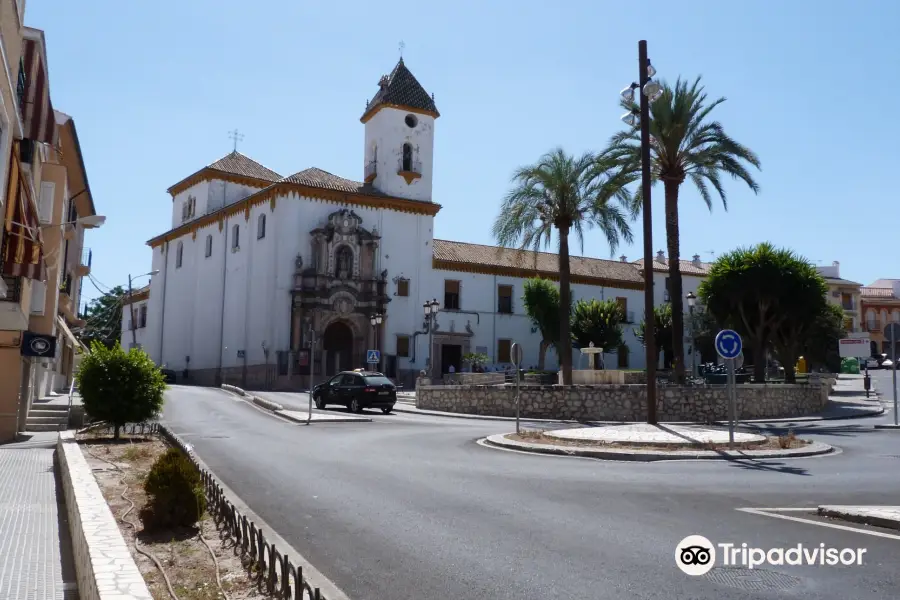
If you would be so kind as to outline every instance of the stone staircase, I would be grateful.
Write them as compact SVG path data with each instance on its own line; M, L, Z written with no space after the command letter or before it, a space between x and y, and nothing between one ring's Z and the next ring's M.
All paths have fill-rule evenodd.
M34 403L28 414L26 424L26 431L33 432L62 431L67 429L68 421L68 406L60 404L46 404Z

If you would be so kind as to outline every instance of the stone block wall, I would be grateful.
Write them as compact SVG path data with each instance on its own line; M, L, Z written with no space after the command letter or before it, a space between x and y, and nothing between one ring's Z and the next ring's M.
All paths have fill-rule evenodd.
M591 386L527 385L520 387L521 417L526 418L630 422L646 420L646 388L642 385L603 385ZM828 387L816 385L738 385L736 406L738 419L785 418L813 414L823 409L828 399ZM416 406L421 409L496 416L515 417L515 386L421 386L417 391ZM695 422L706 423L728 419L727 386L661 386L658 390L658 419L664 422Z
M454 374L444 374L443 377L446 383L465 385L501 385L505 383L505 373L477 373L459 372Z
M573 378L572 383L576 385L623 384L646 384L646 371L630 371L609 369L587 370L579 370L572 371ZM558 383L561 383L562 377L561 371L558 375Z
M57 451L73 548L79 598L83 600L99 600L111 598L118 600L153 600L150 592L135 562L94 476L75 439L73 432L61 432L57 445Z

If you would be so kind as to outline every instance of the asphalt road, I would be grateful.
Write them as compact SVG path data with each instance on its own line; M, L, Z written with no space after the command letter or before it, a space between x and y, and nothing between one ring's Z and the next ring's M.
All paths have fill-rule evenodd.
M373 422L306 426L287 423L218 390L174 386L168 392L164 419L191 444L212 470L272 527L354 600L476 598L485 600L666 598L723 599L755 598L854 599L894 598L900 579L900 536L892 538L836 529L802 512L772 513L802 518L802 522L738 511L746 507L804 508L825 504L899 504L900 432L873 431L872 424L892 420L893 416L796 425L796 433L841 447L841 454L821 458L728 462L622 463L514 453L481 447L475 440L512 429L511 423L372 412ZM867 548L862 566L778 566L750 571L715 568L707 576L689 577L676 568L674 557L676 543L694 533L718 543L729 542L764 548L795 546Z

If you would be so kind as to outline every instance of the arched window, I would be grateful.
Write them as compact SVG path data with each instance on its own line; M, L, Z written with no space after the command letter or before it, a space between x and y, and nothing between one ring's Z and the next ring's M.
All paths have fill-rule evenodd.
M213 239L211 234L206 236L205 245L205 257L207 258L211 257L213 240Z
M412 170L412 147L410 143L404 143L402 149L402 170L408 172Z
M183 243L179 241L176 249L175 268L181 268L183 260Z
M266 214L262 214L258 216L257 231L257 239L263 239L266 234Z
M239 224L235 224L232 229L232 242L231 246L233 251L239 250L240 245L239 234L240 230L239 228Z
M353 269L353 251L347 246L341 246L337 251L335 255L335 276L342 279L348 278L352 275Z

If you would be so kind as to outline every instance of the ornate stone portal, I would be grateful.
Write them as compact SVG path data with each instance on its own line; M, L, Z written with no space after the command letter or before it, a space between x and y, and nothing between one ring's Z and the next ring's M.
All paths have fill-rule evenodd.
M387 270L377 273L379 234L361 227L362 218L350 209L342 209L328 215L327 222L311 231L310 261L307 267L302 256L296 258L293 290L291 350L301 358L297 364L300 373L307 373L311 362L317 375L330 375L340 371L365 366L365 351L374 345L370 315L384 312L390 297L386 294ZM316 346L310 357L311 332L315 332ZM384 335L379 335L379 342L383 342Z

